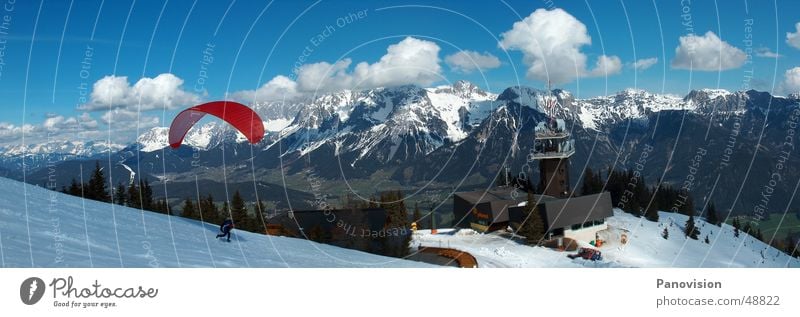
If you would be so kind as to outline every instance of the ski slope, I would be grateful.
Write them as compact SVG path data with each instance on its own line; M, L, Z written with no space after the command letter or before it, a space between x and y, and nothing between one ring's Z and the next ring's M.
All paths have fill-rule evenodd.
M317 243L301 239L269 236L234 230L230 243L215 239L218 229L218 224L209 224L174 216L169 216L75 197L0 177L0 267L253 267L433 267L424 263L381 256Z
M477 258L479 267L685 267L689 268L702 267L726 268L731 267L744 267L755 268L762 267L793 268L800 267L800 261L787 255L748 235L741 233L739 237L734 237L734 228L726 224L720 227L709 224L701 219L695 219L696 227L701 231L696 240L686 238L683 231L687 216L664 212L659 212L659 222L651 222L643 218L639 218L615 209L614 216L607 219L609 230L601 231L600 236L606 242L600 249L604 260L595 262L581 259L569 259L567 255L574 252L562 252L543 247L533 247L516 241L521 239L511 239L511 233L503 232L480 234L470 229L451 229L439 230L439 234L431 235L429 230L421 230L415 233L412 242L413 246L428 246L452 248L468 252ZM629 239L625 245L620 242L623 233ZM661 236L665 227L669 233L667 240ZM703 242L707 234L709 238L709 244ZM581 246L592 247L583 241Z

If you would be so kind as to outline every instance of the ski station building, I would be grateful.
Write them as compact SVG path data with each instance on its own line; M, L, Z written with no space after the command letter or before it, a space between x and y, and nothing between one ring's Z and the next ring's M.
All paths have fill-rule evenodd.
M533 159L539 161L540 180L538 186L542 191L542 195L534 195L541 217L545 225L546 239L564 237L584 241L594 240L597 232L608 228L605 219L613 215L612 203L609 192L576 197L571 194L569 176L569 157L576 153L573 140L562 119L552 119L547 122L540 122L535 129L535 140L531 155ZM516 230L525 222L527 199L527 192L508 186L503 186L488 190L454 193L453 200L454 223L458 227L468 227L480 232L489 232L510 227Z

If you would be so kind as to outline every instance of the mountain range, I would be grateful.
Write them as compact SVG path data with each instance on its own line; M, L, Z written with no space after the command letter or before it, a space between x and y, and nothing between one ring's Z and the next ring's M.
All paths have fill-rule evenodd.
M118 145L99 142L66 142L0 149L0 172L9 177L21 179L19 168L26 159L26 181L42 185L55 170L58 184L67 184L82 169L86 177L97 159L110 173L113 183L126 182L142 176L164 188L157 195L182 199L169 194L191 195L201 182L226 187L248 188L246 198L268 197L280 208L313 207L314 196L342 197L346 191L364 197L385 189L403 189L409 192L436 192L444 201L451 191L486 187L495 182L503 167L538 178L536 163L526 160L533 143L533 126L552 115L565 120L577 143L570 167L573 188L578 186L582 172L586 167L604 171L609 168L638 169L650 185L661 181L678 187L687 185L699 203L713 200L721 210L748 214L763 201L762 189L768 185L772 193L765 209L782 213L787 206L800 173L798 155L778 156L784 149L790 152L797 143L792 122L797 123L798 96L780 97L752 90L733 92L715 89L695 90L683 97L630 89L608 96L581 99L562 89L549 91L523 87L510 87L497 94L484 91L470 82L458 81L450 85L427 88L407 86L340 91L281 102L265 102L252 105L265 122L266 138L252 147L240 133L217 121L201 122L188 133L182 146L174 151L167 146L167 127L157 127L145 132L129 145ZM547 108L545 100L553 97L559 101L555 108ZM783 181L770 183L771 175L777 172ZM313 187L314 180L321 180L323 189ZM51 162L55 169L45 169L43 162ZM798 202L792 201L791 210L799 208Z

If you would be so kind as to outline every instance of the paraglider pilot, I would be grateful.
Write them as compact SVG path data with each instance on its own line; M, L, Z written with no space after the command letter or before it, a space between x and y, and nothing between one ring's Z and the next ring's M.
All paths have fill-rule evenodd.
M234 227L233 221L229 218L228 218L221 224L220 229L221 233L216 236L216 238L225 237L227 237L227 241L230 242L230 232Z

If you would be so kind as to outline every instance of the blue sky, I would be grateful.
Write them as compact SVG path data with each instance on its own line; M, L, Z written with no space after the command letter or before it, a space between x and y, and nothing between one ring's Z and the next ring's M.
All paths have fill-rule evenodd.
M514 25L539 9L564 10L562 16L543 12L536 20L549 19L551 27L565 21L585 25L585 32L571 28L562 29L566 37L591 38L591 42L573 46L587 62L583 68L553 58L566 54L546 56L549 72L567 71L556 86L569 90L581 97L604 95L630 87L682 95L694 88L721 88L738 91L752 69L751 88L782 94L789 90L784 72L800 65L800 50L787 43L787 32L797 32L794 25L800 21L799 1L584 1L431 1L421 2L397 1L234 1L89 1L19 1L0 10L0 57L0 101L0 141L11 142L25 123L31 125L31 133L71 125L80 126L71 131L91 136L103 136L108 129L107 121L140 120L140 128L167 124L179 108L201 100L214 100L255 90L281 74L303 85L291 72L296 65L324 62L328 66L347 59L340 76L320 85L338 87L349 80L375 85L386 83L444 84L464 78L496 93L511 85L546 86L542 76L530 73L540 55L524 46L529 34ZM134 85L142 78L154 78L165 73L172 76L141 89L159 89L159 84L182 82L165 110L157 102L143 106L118 98L119 106L91 100L92 86L106 76L126 76L129 84ZM357 75L356 64L364 62L375 71L386 65L378 63L393 44L403 53L401 42L413 37L407 46L429 48L434 60L411 66L426 69L426 74L401 73L394 77L375 80ZM718 61L707 70L696 60L694 70L683 69L676 49L687 34L694 33L700 46L715 37L721 42L718 57L732 60ZM465 49L487 58L482 71L460 68L446 58ZM633 62L649 59L651 67L635 70ZM609 57L607 68L597 69L594 63L603 56ZM753 57L743 62L737 51L745 53L751 47ZM778 54L778 58L756 56L756 51ZM320 44L309 40L319 34L327 35ZM119 124L119 130L131 130L136 124ZM128 110L112 117L108 109ZM745 19L752 19L751 31L747 29ZM516 30L518 39L510 39L512 30ZM608 76L600 75L604 69L612 71ZM47 128L35 130L49 120ZM752 36L752 45L743 41ZM334 31L324 32L329 25Z

